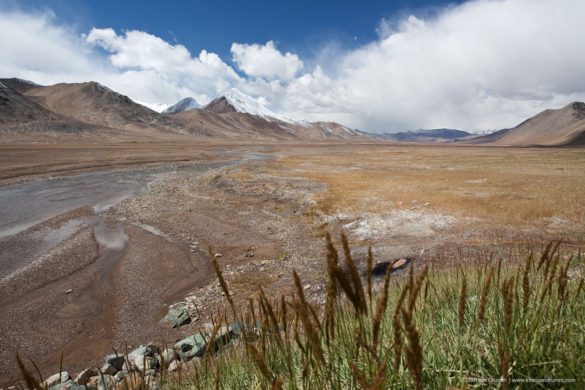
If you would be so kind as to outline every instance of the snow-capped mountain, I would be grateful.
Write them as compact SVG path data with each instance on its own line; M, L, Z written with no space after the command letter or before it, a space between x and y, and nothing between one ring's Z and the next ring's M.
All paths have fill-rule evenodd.
M163 114L172 114L180 112L188 111L194 109L202 107L196 100L191 97L186 97L175 104L167 108L162 111Z
M262 103L260 99L256 99L244 93L236 88L232 88L208 104L205 108L208 111L218 114L222 114L232 112L244 113L260 117L268 121L274 120L297 125L305 125L305 121L297 121L283 116L272 111Z

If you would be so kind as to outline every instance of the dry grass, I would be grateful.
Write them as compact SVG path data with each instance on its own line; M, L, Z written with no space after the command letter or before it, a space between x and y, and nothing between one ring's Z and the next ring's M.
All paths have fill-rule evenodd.
M425 209L463 217L474 218L495 224L540 227L550 224L554 217L574 223L581 223L585 217L585 202L580 201L585 187L585 151L565 149L518 149L459 147L396 147L370 146L351 146L314 150L289 155L274 164L271 173L275 175L293 175L327 184L327 189L318 199L318 208L327 214L352 210L358 213L382 213L392 209L408 209L430 203Z

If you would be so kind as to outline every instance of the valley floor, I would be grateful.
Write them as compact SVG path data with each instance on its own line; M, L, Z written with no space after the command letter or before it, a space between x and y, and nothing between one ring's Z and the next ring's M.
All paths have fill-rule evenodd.
M329 231L337 238L343 230L349 237L358 262L363 262L369 245L373 248L375 261L411 256L418 264L431 257L444 259L440 266L450 266L473 258L478 251L495 250L503 257L516 248L563 238L565 249L582 248L585 235L585 203L581 202L585 181L585 149L523 149L372 144L254 145L168 143L164 144L0 145L0 195L27 183L46 180L47 176L78 175L92 171L154 169L154 178L144 190L133 192L102 209L91 202L55 215L13 235L0 236L0 260L5 267L23 256L29 266L0 280L0 340L1 382L7 383L15 374L14 354L18 352L39 362L46 374L56 371L60 353L64 351L64 365L71 373L97 363L112 347L122 351L125 345L164 340L169 343L207 323L220 313L225 301L211 269L208 250L222 255L219 259L235 301L243 304L262 287L270 297L293 292L292 269L301 274L308 299L319 304L324 300L324 232ZM177 331L158 324L170 304L183 301L195 321ZM1 204L3 211L14 205Z

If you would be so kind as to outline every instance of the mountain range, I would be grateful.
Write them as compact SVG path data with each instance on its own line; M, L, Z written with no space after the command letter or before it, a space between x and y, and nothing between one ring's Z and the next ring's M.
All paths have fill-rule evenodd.
M187 98L159 113L133 101L129 98L95 82L77 83L62 83L44 87L21 79L0 79L0 133L4 139L21 139L36 133L54 138L72 135L103 138L140 140L144 138L191 137L260 141L345 139L363 137L363 134L337 123L295 121L276 114L253 98L236 89L230 89L204 107L199 107L195 99Z
M87 139L143 141L147 140L185 138L249 141L374 140L397 142L466 144L521 147L534 146L585 146L585 103L575 102L556 110L546 110L513 128L498 131L485 135L475 135L462 130L448 129L415 130L389 134L370 134L333 122L313 122L291 119L272 111L261 101L233 88L222 94L203 107L192 97L185 98L159 113L96 82L66 83L44 86L23 79L0 79L0 141L53 141Z
M379 137L388 140L402 142L446 142L464 139L473 135L473 134L463 130L442 128L440 129L426 129L412 130L404 132L379 134Z
M510 129L505 129L486 135L473 138L467 142L477 144L487 144L501 146L516 146L520 147L533 146L585 146L585 103L581 102L573 102L560 109L550 109L546 110Z

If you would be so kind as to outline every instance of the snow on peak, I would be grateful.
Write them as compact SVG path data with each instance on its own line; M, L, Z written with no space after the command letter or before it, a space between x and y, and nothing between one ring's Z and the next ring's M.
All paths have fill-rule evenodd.
M167 108L162 111L163 114L172 114L191 110L202 107L194 98L190 97L186 97L175 104Z
M292 120L272 111L266 106L263 98L256 99L244 93L236 88L232 88L222 94L222 95L235 110L240 113L246 113L252 115L261 117L269 121L272 119L288 123L304 125L304 122Z

